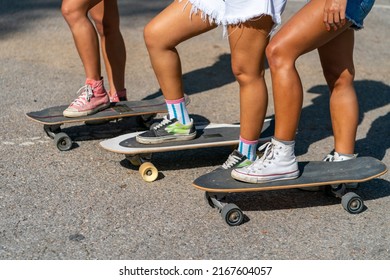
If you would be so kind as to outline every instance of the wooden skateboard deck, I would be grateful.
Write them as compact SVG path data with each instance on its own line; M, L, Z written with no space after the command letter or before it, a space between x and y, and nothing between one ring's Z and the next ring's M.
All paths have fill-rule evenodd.
M109 151L126 155L130 162L134 165L141 165L140 170L141 174L145 181L151 182L157 179L158 171L151 163L151 153L174 151L211 147L228 146L233 146L239 144L239 139L240 125L234 124L208 124L203 126L196 126L197 134L196 138L192 140L184 141L167 142L167 143L145 145L137 142L135 137L142 132L137 132L124 135L100 142L101 147ZM274 127L274 123L273 119L266 119L264 123L263 129L260 141L268 141L273 135Z
M239 225L242 221L243 215L240 209L234 204L228 204L221 202L221 198L227 193L246 192L253 192L294 188L306 188L316 186L345 186L349 183L358 183L368 181L377 177L381 176L387 172L387 166L380 161L371 157L359 157L352 160L337 162L325 162L321 161L303 162L298 163L300 172L300 176L295 179L253 184L237 181L230 176L231 170L217 169L196 179L193 183L194 187L206 192L206 196L210 205L219 208L226 222L230 225ZM346 187L334 191L335 195L342 198L342 204L345 209L351 213L359 213L363 210L364 206L363 202L359 196L351 192L346 193Z
M154 99L137 101L124 101L118 102L103 110L91 115L72 118L64 117L63 112L69 105L56 106L33 112L26 113L27 118L44 125L44 130L48 136L54 139L58 149L62 151L69 150L72 145L72 141L69 136L62 132L61 131L60 126L64 124L70 124L84 122L94 122L107 120L107 121L136 116L147 116L152 117L158 113L166 113L167 109L164 97L162 95ZM189 96L185 96L187 105L190 101ZM148 118L142 118L145 123L150 119Z

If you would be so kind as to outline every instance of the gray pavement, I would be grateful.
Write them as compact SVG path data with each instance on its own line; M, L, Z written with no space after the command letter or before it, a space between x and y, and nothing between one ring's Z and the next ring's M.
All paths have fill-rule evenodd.
M338 200L321 194L294 190L230 195L231 199L244 210L250 220L238 227L228 227L217 212L206 204L203 193L192 187L191 181L222 164L231 150L223 148L154 154L154 162L161 172L159 180L146 184L139 175L137 169L126 163L123 156L102 150L98 145L100 140L137 129L133 120L91 128L79 125L63 127L76 140L77 146L69 152L59 152L43 131L42 126L26 119L24 113L56 105L69 104L76 96L76 92L84 81L83 70L67 26L60 13L60 1L49 0L29 1L2 0L0 8L0 259L301 259L390 259L390 174L363 184L358 192L366 202L367 210L358 215L352 215L343 210ZM390 166L390 87L389 83L390 65L389 32L390 28L389 1L378 1L366 21L366 28L356 34L355 62L356 70L356 87L360 102L360 120L356 149L359 154L374 156ZM220 28L180 45L186 91L191 97L190 112L196 120L224 123L239 123L238 89L229 67L229 48ZM328 113L328 95L317 54L313 52L301 58L298 63L304 86L305 97L301 123L297 139L297 152L301 160L319 160L332 149L332 139ZM155 96L159 91L143 41L142 32L144 25L170 1L149 1L120 0L121 26L127 49L126 83L130 99L137 100ZM284 16L285 20L302 5L303 1L289 1ZM273 116L273 105L271 97L267 116ZM270 86L269 70L265 76Z

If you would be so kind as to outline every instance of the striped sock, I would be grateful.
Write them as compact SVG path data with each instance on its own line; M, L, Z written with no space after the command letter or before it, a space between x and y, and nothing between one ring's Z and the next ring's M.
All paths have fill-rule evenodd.
M167 105L170 120L171 119L176 118L180 123L185 125L186 124L191 122L188 112L186 108L184 96L183 98L175 100L165 100Z
M239 146L238 149L240 153L246 156L249 160L254 161L256 158L256 153L258 142L258 140L250 141L245 139L240 136Z

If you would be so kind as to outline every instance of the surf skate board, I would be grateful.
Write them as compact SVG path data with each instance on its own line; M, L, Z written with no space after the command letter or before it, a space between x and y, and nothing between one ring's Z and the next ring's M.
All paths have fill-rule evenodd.
M321 161L299 162L300 176L295 179L276 181L265 183L248 183L237 181L231 177L231 170L219 169L213 171L198 178L193 182L193 186L198 189L205 191L206 200L210 206L218 209L226 223L231 226L236 226L241 224L244 219L244 215L241 209L234 204L226 202L226 194L230 193L249 192L255 192L286 189L297 188L308 188L316 186L327 186L328 193L340 198L343 208L350 213L355 214L362 212L364 208L364 203L360 196L353 192L348 192L347 185L351 183L358 183L365 182L383 175L387 172L387 166L380 161L371 157L359 157L352 160L337 162L327 162Z
M158 176L158 170L151 162L152 154L155 153L193 149L227 146L233 146L238 145L239 142L240 124L208 124L196 126L197 135L193 140L169 142L158 144L141 144L136 141L136 136L142 132L136 132L127 134L100 142L101 147L109 151L116 153L124 154L131 164L139 166L139 171L143 179L148 182L152 182L156 180ZM266 119L264 123L260 141L265 142L269 140L273 135L274 127L274 119Z
M83 122L88 123L95 123L101 121L111 121L129 117L140 116L138 121L147 126L148 122L158 113L166 113L167 109L164 96L162 96L150 100L132 101L124 101L118 102L103 110L91 115L73 118L63 117L63 111L70 105L57 106L48 108L38 111L26 113L26 116L30 119L44 125L44 130L49 137L53 139L58 149L62 151L71 150L73 141L65 132L61 131L61 126L65 124L71 124ZM188 96L186 96L186 104L189 104L190 100Z

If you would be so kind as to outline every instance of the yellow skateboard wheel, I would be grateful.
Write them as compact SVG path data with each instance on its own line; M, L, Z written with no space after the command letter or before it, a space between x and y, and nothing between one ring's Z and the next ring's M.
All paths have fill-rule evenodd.
M150 162L146 162L140 165L139 171L144 181L148 182L152 182L156 180L158 176L158 171L156 167Z

